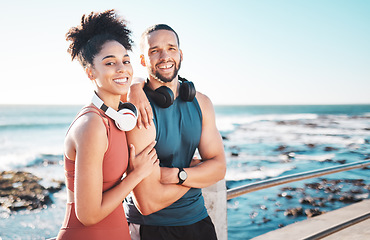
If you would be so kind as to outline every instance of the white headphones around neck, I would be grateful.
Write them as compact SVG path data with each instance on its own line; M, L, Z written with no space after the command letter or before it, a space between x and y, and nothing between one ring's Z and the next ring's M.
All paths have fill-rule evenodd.
M125 102L127 103L124 103L120 102L119 106L118 111L117 111L110 107L104 104L104 102L100 99L96 93L95 91L92 99L92 103L98 108L104 111L107 116L114 120L117 127L119 129L123 131L128 131L132 130L135 126L136 125L138 116L136 107L131 103Z

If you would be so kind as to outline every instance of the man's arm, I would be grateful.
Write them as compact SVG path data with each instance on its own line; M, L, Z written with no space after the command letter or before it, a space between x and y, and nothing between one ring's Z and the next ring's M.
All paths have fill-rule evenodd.
M198 148L201 158L201 163L192 167L183 169L187 172L188 176L186 180L182 185L195 188L202 188L207 187L223 179L226 172L226 162L222 138L216 126L215 115L213 105L209 98L205 95L197 92L197 99L200 105L203 117L201 139ZM167 184L173 184L178 182L178 168L161 168L162 175L161 182Z
M145 83L145 79L136 77L133 79L129 90L127 96L122 96L121 101L125 102L128 101L135 105L138 111L139 115L137 122L137 124L138 128L142 128L143 125L146 128L153 124L153 114L150 103L145 94L143 90Z
M160 210L170 205L176 201L184 195L190 188L184 186L172 184L170 185L166 184L162 184L160 181L161 171L159 166L158 168L153 170L152 174L147 177L143 180L135 187L133 191L135 198L135 204L140 211L144 215L148 215L152 213ZM128 144L132 144L135 146L136 154L141 152L145 147L155 140L156 133L154 123L147 128L140 128L136 127L128 133L127 131L127 136Z

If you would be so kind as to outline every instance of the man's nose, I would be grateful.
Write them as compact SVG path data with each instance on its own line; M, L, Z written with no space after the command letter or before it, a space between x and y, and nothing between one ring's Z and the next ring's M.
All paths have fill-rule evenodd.
M169 51L163 50L161 53L160 58L164 60L166 60L170 58L170 56L168 52Z

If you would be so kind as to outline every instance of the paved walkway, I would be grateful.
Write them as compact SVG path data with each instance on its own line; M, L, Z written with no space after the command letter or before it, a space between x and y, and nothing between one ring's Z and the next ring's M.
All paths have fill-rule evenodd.
M302 221L292 224L277 230L267 233L252 239L255 240L286 240L309 239L339 240L363 240L370 239L370 218L360 221L365 215L370 216L370 200L368 199L358 203L352 204L343 208L339 209ZM315 235L319 234L328 229L336 229L339 225L347 223L349 221L355 222L355 219L357 223L337 232L322 238L315 237Z

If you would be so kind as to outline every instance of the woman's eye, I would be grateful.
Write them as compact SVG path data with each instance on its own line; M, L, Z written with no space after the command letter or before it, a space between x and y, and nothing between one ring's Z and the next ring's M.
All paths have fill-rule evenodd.
M112 62L107 62L106 65L109 66L114 65L114 63Z

